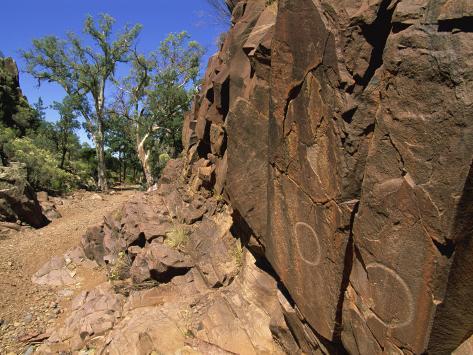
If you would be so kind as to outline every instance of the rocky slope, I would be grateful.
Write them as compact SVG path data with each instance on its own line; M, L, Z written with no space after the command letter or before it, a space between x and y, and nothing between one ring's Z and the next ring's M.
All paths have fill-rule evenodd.
M184 157L170 162L156 190L138 197L89 230L83 239L83 256L107 267L111 281L76 298L72 311L62 327L53 330L39 352L91 349L100 353L118 353L128 348L130 353L221 353L428 354L468 353L472 346L473 320L472 195L473 124L471 118L473 71L473 8L469 1L423 0L328 1L324 0L232 0L232 25L219 52L210 59L202 88L183 126ZM37 276L46 277L56 269L50 264Z
M120 208L106 216L103 222L89 228L83 237L81 246L45 264L31 279L34 283L58 288L58 296L62 288L77 282L70 272L89 268L92 259L99 270L108 270L108 281L83 292L73 299L71 306L64 314L64 321L41 335L42 344L35 353L48 354L64 351L116 354L128 353L133 354L284 354L285 347L297 351L298 347L286 323L279 299L284 299L272 274L241 246L234 229L231 207L219 198L190 191L184 181L182 161L171 161L166 168L156 191L138 194ZM272 337L277 334L277 341Z

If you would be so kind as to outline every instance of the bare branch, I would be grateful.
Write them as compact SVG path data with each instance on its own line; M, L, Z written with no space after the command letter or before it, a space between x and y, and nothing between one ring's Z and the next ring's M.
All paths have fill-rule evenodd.
M214 11L215 16L218 21L224 24L229 24L231 20L232 14L233 9L237 2L237 0L207 0L208 4L211 6Z

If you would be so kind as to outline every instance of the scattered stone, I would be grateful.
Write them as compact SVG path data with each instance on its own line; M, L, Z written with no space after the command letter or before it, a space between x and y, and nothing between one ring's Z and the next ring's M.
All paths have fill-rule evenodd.
M32 278L32 282L41 285L59 286L70 285L74 284L77 280L74 279L74 275L71 275L70 271L66 267L66 263L63 257L53 257L50 261L45 264L38 272L34 274Z
M28 313L28 315L27 313L23 319L23 322L27 324L31 322L33 319L33 315L30 313Z
M74 293L72 290L68 289L65 289L58 291L58 295L61 297L68 298L68 297L72 297Z
M102 196L98 194L95 193L93 194L87 199L91 200L102 201L104 200Z

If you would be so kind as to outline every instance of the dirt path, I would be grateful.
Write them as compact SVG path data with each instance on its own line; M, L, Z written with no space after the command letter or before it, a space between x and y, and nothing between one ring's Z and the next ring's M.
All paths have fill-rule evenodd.
M114 210L133 195L135 191L122 191L111 195L101 195L89 193L76 194L74 198L64 200L64 204L57 207L62 216L47 226L39 230L27 230L19 232L0 240L0 354L21 354L27 349L26 340L42 333L55 322L60 320L70 298L82 290L91 287L90 283L102 282L105 274L96 270L91 270L88 276L74 286L72 290L65 290L72 294L58 297L58 289L36 285L31 282L31 277L40 267L54 256L63 254L69 249L78 245L83 234L89 226L100 222L104 215Z

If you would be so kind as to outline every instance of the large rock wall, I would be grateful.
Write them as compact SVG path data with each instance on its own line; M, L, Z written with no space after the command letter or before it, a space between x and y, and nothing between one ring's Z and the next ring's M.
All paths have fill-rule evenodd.
M268 259L286 289L297 319L292 329L305 351L314 351L318 347L332 353L343 348L352 354L417 353L448 354L473 333L473 252L472 248L473 218L472 202L473 122L471 112L473 101L473 8L470 1L424 0L329 1L325 0L234 1L232 24L219 52L210 59L202 89L184 123L183 140L187 151L188 171L191 188L225 196L235 211L234 217L250 249Z

